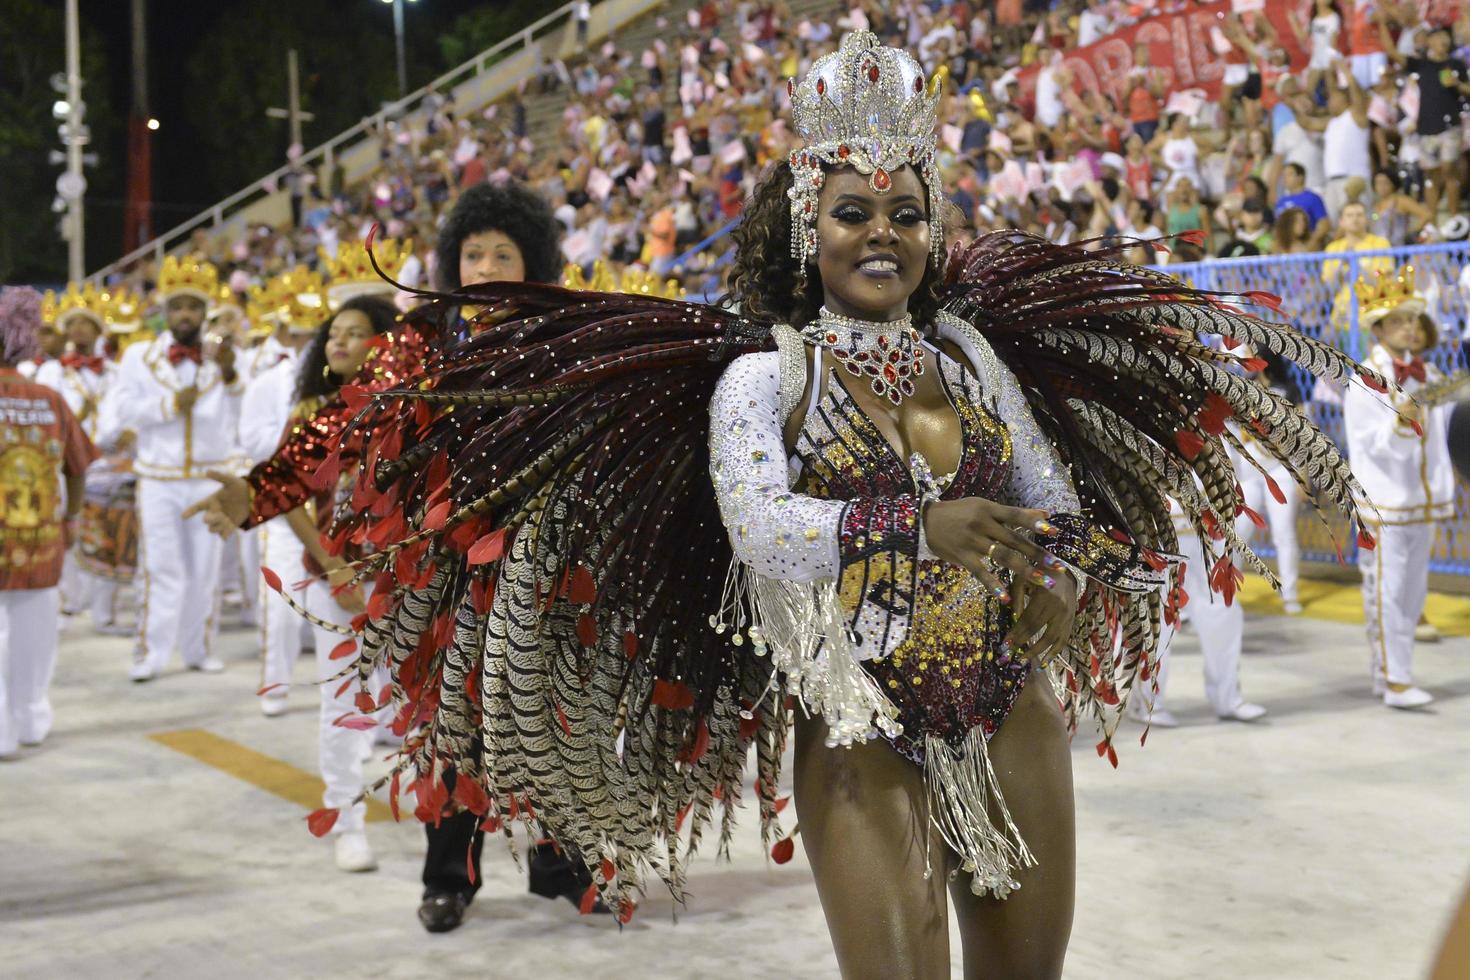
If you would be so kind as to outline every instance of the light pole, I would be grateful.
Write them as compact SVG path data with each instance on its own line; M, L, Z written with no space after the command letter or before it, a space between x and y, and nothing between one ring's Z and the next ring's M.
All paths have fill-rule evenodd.
M393 11L396 51L396 59L399 93L400 100L407 94L406 66L404 34L404 2L414 2L414 0L382 0L393 5Z
M83 150L87 137L82 121L85 108L81 99L80 50L78 0L66 0L65 17L67 111L62 136L66 151L66 170L57 180L58 195L67 205L66 227L69 250L69 278L79 282L85 274L83 197L86 189L86 180L83 174Z

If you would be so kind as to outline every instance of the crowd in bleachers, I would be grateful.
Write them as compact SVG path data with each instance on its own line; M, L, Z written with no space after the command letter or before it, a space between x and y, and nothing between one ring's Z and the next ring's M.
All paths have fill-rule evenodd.
M390 237L414 239L418 251L405 276L427 284L435 226L464 187L508 177L528 181L551 200L566 230L562 248L569 263L589 267L598 259L675 275L694 294L718 293L725 238L679 264L674 260L736 218L760 171L791 147L784 82L858 26L916 53L928 70L946 69L942 161L960 235L1015 226L1061 241L1118 233L1146 238L1199 230L1202 244L1181 243L1167 257L1138 249L1137 261L1372 248L1465 237L1470 221L1463 213L1470 12L1462 0L1291 0L1284 31L1251 0L1215 3L1206 42L1225 65L1217 96L1169 89L1169 72L1139 43L1125 81L1112 87L1079 84L1069 54L1150 18L1205 9L1191 0L860 0L831 6L830 20L793 17L782 0L709 0L684 15L662 14L652 46L633 51L612 38L567 61L551 61L510 100L465 113L447 96L434 96L422 120L391 122L379 133L379 167L368 178L348 183L340 172L304 172L292 182L293 222L283 227L257 226L231 236L199 231L193 247L226 270L238 291L381 223ZM560 92L566 101L553 140L532 141L525 99ZM150 270L142 265L128 275L146 281Z

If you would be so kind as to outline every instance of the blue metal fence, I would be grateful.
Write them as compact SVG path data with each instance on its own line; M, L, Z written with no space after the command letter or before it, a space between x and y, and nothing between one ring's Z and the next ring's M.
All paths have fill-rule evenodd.
M1462 343L1470 291L1470 271L1466 270L1470 244L1459 242L1371 251L1262 256L1169 265L1164 269L1199 287L1234 292L1262 290L1282 297L1281 313L1265 312L1270 318L1295 324L1302 332L1335 345L1361 359L1372 346L1372 333L1360 325L1357 294L1353 286L1360 278L1412 265L1419 289L1428 301L1428 312L1438 327L1438 344L1425 356L1447 373L1466 370L1466 354ZM1463 481L1457 485L1456 518L1441 527L1431 558L1431 571L1470 576L1470 496ZM1303 407L1322 429L1345 449L1340 391L1297 370L1293 379L1304 398ZM1330 534L1309 506L1300 514L1298 532L1304 560L1337 561ZM1352 539L1340 518L1329 516L1328 523L1350 562L1354 559Z

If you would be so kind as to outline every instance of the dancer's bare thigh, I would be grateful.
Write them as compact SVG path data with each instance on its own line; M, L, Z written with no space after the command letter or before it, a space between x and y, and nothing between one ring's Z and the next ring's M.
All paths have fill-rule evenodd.
M1003 900L971 894L968 876L960 874L951 888L963 944L966 980L1024 980L1060 977L1072 925L1075 893L1075 815L1070 752L1064 718L1049 682L1039 671L1032 675L1008 718L989 743L989 754L1012 818L1039 863L1017 875L1022 887Z
M897 754L888 742L879 739L851 748L826 748L826 726L818 719L799 718L796 726L794 792L802 835L843 978L947 978L949 974L947 907L945 888L947 857L944 844L930 829L922 770ZM926 849L934 872L926 879Z

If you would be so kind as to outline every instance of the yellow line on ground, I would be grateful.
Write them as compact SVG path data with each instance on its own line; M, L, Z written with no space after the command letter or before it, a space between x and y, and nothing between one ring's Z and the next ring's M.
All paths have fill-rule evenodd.
M1316 580L1300 579L1297 596L1304 608L1304 617L1360 625L1364 622L1361 592L1358 584ZM1431 592L1424 607L1428 619L1445 636L1470 636L1470 597ZM1279 597L1259 576L1247 576L1241 591L1244 610L1251 613L1281 615L1284 611Z
M205 730L185 729L153 734L148 737L165 746L286 800L313 811L320 807L324 785L319 778L287 763ZM368 798L366 821L379 822L392 820L391 812L385 804L373 798Z

